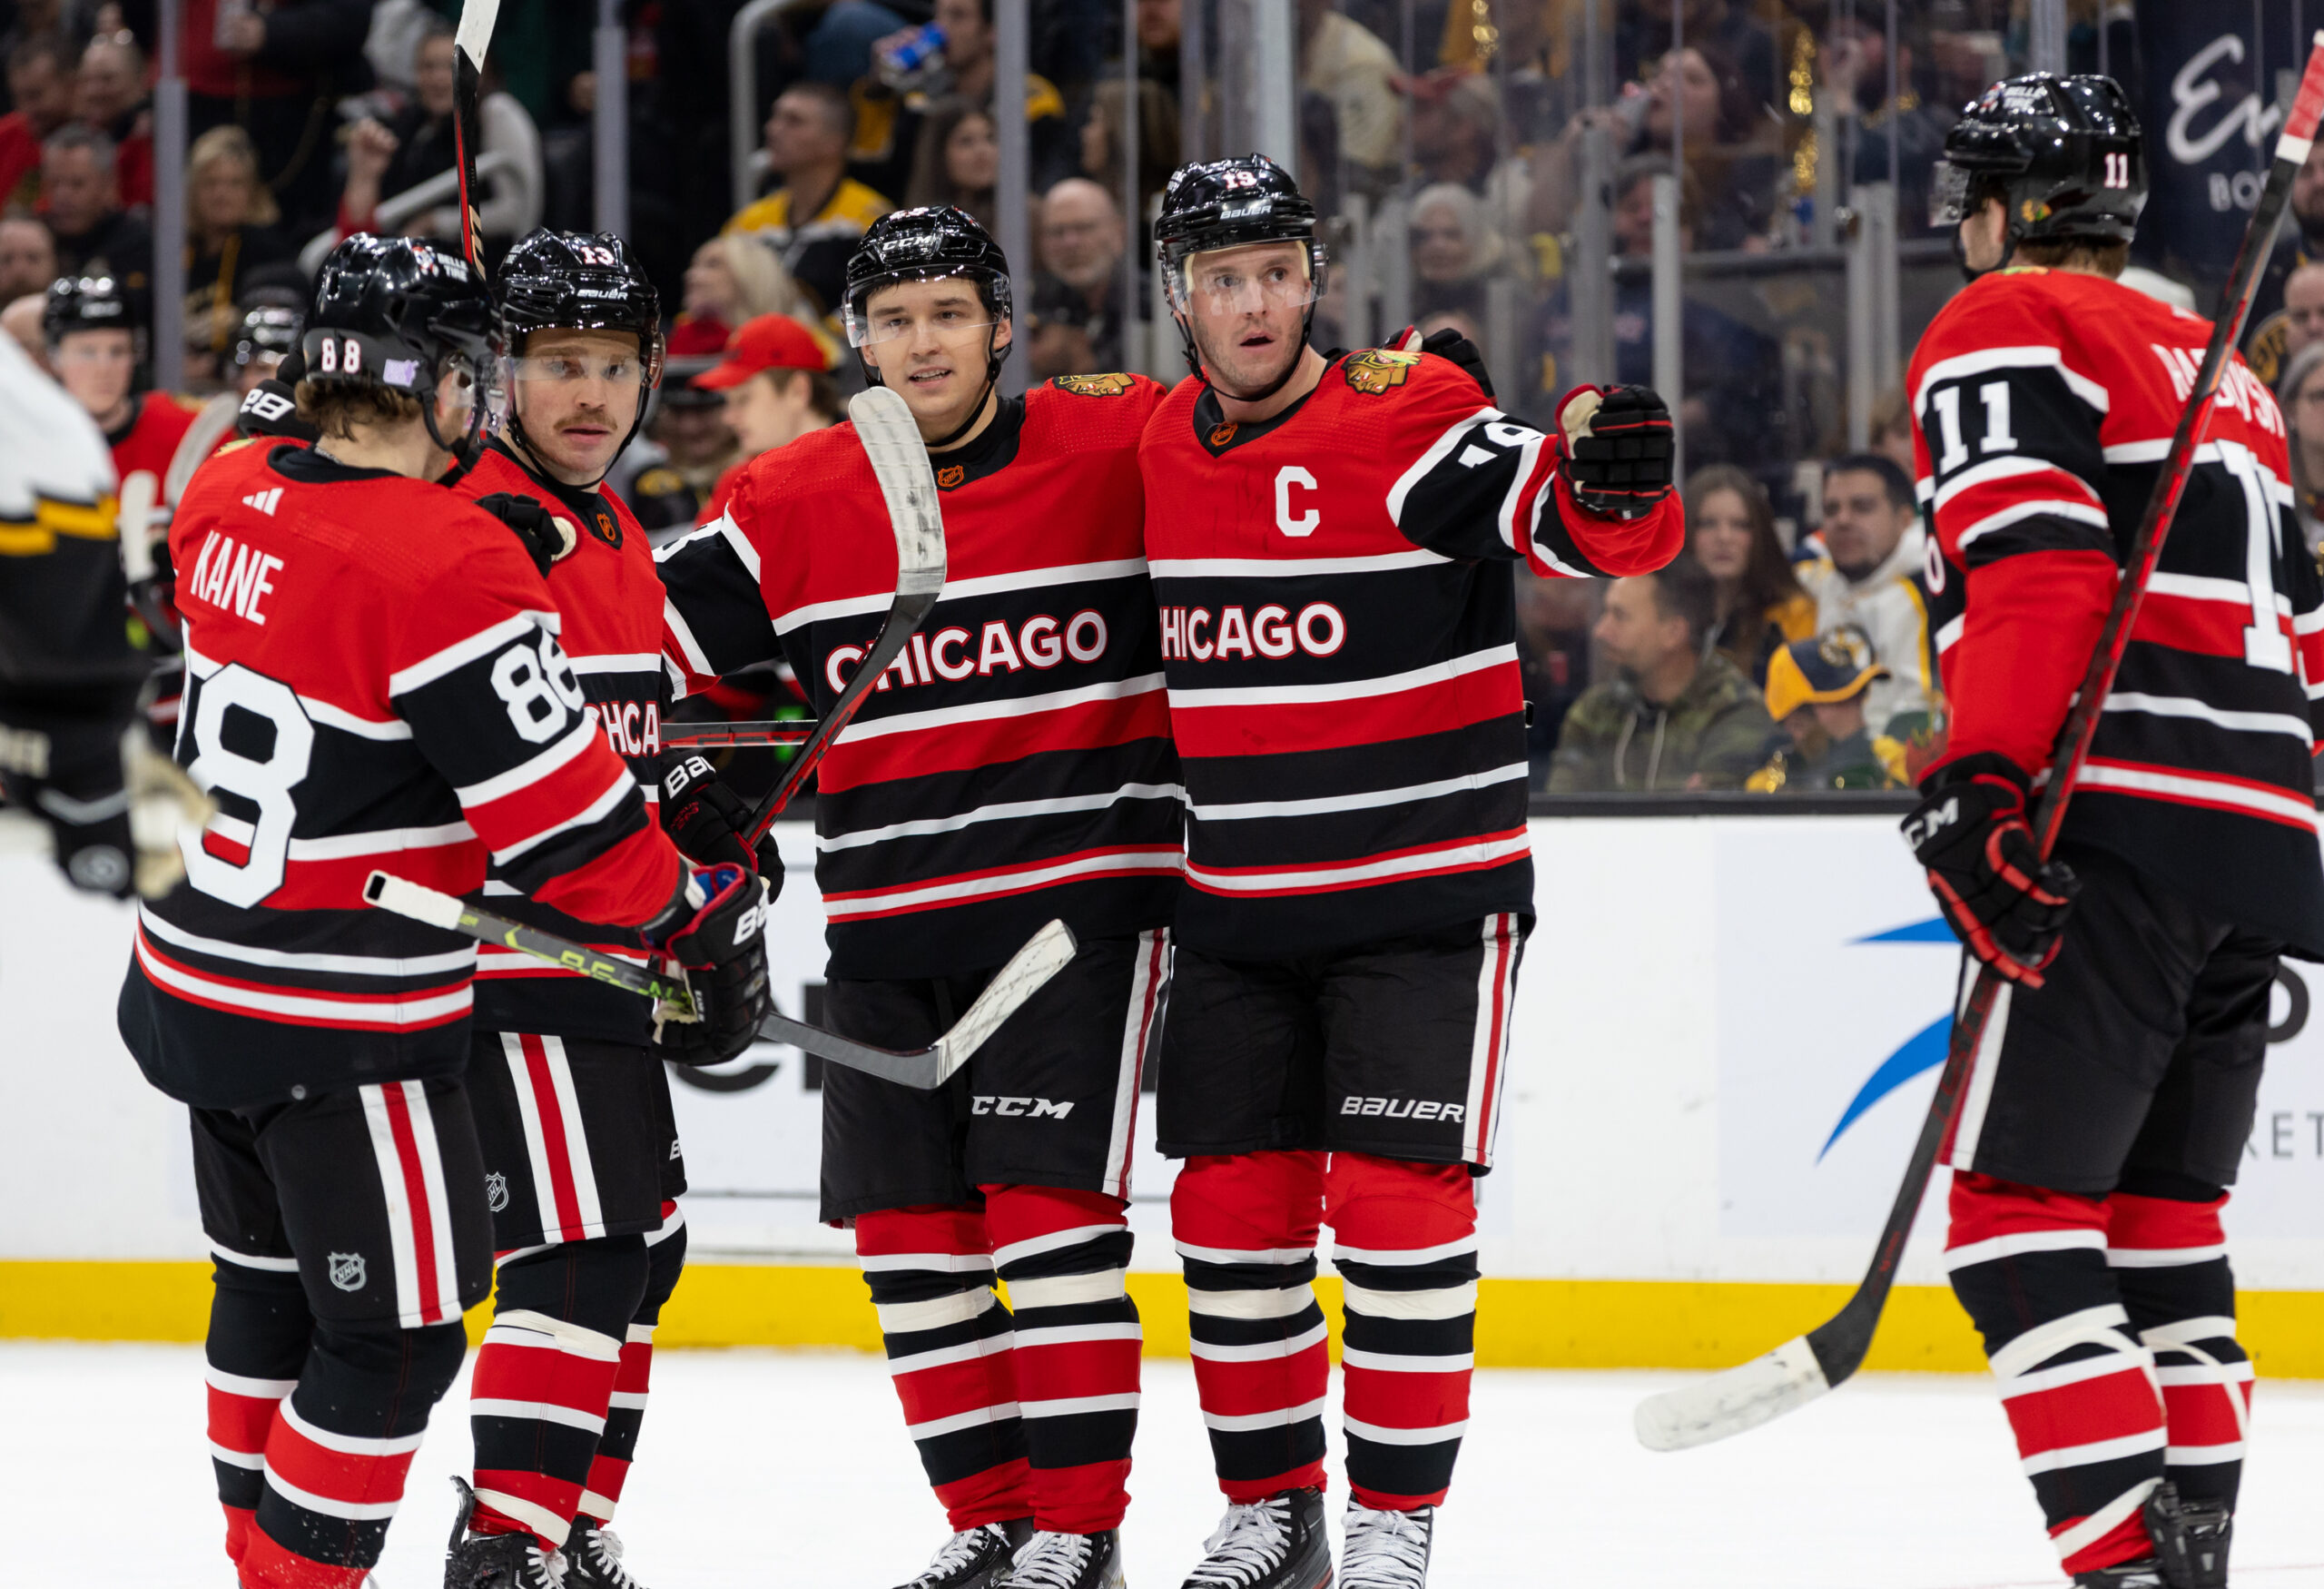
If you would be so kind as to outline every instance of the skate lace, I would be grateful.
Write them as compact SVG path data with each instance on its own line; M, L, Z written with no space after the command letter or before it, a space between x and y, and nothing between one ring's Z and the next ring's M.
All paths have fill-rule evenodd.
M1431 1550L1428 1514L1378 1510L1352 1505L1345 1513L1341 1589L1423 1589Z
M643 1589L643 1585L628 1572L622 1560L623 1547L621 1541L610 1529L594 1528L580 1532L577 1554L596 1574L601 1581L615 1589Z
M1231 1505L1217 1529L1205 1541L1206 1557L1186 1579L1187 1589L1201 1585L1239 1586L1254 1583L1283 1561L1289 1544L1290 1498L1278 1496L1256 1503Z
M1094 1545L1086 1535L1039 1531L1016 1553L1008 1583L1009 1589L1070 1589L1088 1564Z
M971 1564L985 1547L988 1536L994 1533L992 1525L988 1525L955 1533L940 1547L922 1574L905 1588L938 1583Z

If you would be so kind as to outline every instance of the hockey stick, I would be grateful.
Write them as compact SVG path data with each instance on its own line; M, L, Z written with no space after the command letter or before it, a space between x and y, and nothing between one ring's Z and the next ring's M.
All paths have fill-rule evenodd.
M832 706L815 726L774 787L753 812L744 843L754 846L844 728L940 596L946 571L946 550L938 494L925 444L902 397L884 387L872 386L850 400L850 415L885 498L896 540L899 569L895 596L873 644Z
M1955 1013L1945 1064L1866 1278L1842 1309L1827 1322L1758 1359L1640 1403L1634 1415L1637 1436L1649 1449L1673 1450L1706 1444L1759 1426L1827 1394L1857 1372L1868 1350L1923 1198L2003 983L1998 974L1981 965L1965 1002ZM2232 271L2202 363L2125 560L2125 568L2053 755L2053 772L2030 822L2041 855L2049 857L2181 498L2227 361L2244 328L2261 270L2271 252L2281 213L2324 114L2324 31L2319 31Z
M665 725L661 740L665 750L683 750L796 745L809 739L820 725L812 719L741 721Z
M926 1049L898 1051L864 1044L776 1012L763 1021L760 1034L844 1067L919 1090L932 1090L947 1081L998 1029L1075 956L1078 945L1068 927L1053 919L1025 943L950 1030ZM376 870L368 876L362 893L367 903L399 915L508 948L665 1004L675 1020L695 1019L692 991L682 975L674 978L476 907L456 897Z
M477 162L481 136L480 117L481 71L497 21L500 0L464 0L456 33L454 128L464 258L480 282L487 277L479 205L481 197Z

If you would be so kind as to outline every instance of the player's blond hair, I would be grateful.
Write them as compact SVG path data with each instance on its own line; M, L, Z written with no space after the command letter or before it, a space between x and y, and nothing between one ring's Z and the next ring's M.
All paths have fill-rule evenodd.
M388 427L420 419L424 415L418 398L381 386L321 386L302 380L294 390L299 416L326 438L352 439L354 426Z

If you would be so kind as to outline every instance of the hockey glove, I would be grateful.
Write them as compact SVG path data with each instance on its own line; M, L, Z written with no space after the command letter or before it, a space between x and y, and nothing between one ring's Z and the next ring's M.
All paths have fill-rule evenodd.
M773 1009L765 942L766 887L758 875L739 865L722 865L689 873L671 906L644 931L646 943L671 955L688 971L698 1018L693 1022L662 1024L656 1035L660 1045L683 1062L700 1065L719 1063L741 1054L756 1037L759 1024Z
M2065 863L2042 860L2025 813L2030 783L2021 770L1998 753L1979 753L1944 766L1924 785L1924 800L1902 825L1903 834L1927 873L1928 883L1947 922L1971 954L2003 976L2031 988L2043 986L2042 972L2054 960L2078 882Z
M744 837L752 817L749 804L720 780L714 766L701 755L687 755L663 777L662 821L665 831L684 856L702 865L735 864L755 869L769 884L769 902L780 894L783 872L771 835L753 852Z
M1408 327L1384 345L1401 351L1423 351L1443 357L1460 367L1473 379L1487 399L1494 398L1494 389L1481 351L1472 340L1452 327L1445 327L1423 338L1416 327Z
M476 505L503 521L517 536L545 578L554 563L571 553L577 544L577 532L570 521L556 515L536 498L503 492L477 498Z
M1673 488L1674 448L1671 415L1660 397L1648 387L1623 386L1603 389L1584 386L1572 390L1559 406L1564 472L1576 501L1589 512L1627 519L1649 512Z
M319 439L319 430L297 415L295 388L305 373L303 351L294 349L283 359L275 375L263 379L244 397L237 417L237 429L241 436L285 438L310 444Z

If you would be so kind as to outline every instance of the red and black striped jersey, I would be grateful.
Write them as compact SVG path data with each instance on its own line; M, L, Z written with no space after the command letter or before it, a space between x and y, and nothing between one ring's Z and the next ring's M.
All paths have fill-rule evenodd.
M658 810L662 765L661 721L669 686L660 655L664 597L649 539L627 508L611 490L581 491L541 479L497 441L453 487L469 499L503 492L532 498L576 525L576 547L551 566L547 583L561 621L557 637L593 716L613 750L631 770L650 814ZM475 1018L478 1028L641 1044L652 1041L652 1006L647 1001L515 950L486 944L478 959ZM586 922L531 898L495 868L483 885L480 903L500 913L617 956L644 962L647 954L638 934Z
M1952 723L1946 757L1994 751L2043 777L2204 352L2211 325L2102 277L2024 268L1984 276L1956 296L1925 333L1909 370L1920 488L1935 531L1927 585ZM2230 363L2069 810L2062 839L2103 846L2164 880L2228 921L2324 954L2324 888L2310 764L2324 676L2324 592L2294 518L2283 419L2269 391L2237 357Z
M120 430L107 435L123 498L138 493L132 481L141 474L148 477L143 487L153 505L148 526L157 540L169 521L172 507L165 498L162 487L182 442L199 417L200 410L166 392L150 391L133 398L131 420Z
M1169 923L1181 868L1181 798L1144 554L1137 439L1163 389L1141 376L1068 376L1006 403L984 434L937 459L949 575L939 602L820 766L817 874L830 924L831 975L868 979L946 975L1000 962L1049 918L1063 918L1082 938L1130 934ZM827 711L870 645L891 602L898 574L894 535L881 491L852 425L841 424L757 458L721 518L658 554L669 597L666 647L684 689L779 654L788 657L818 713Z
M1467 373L1436 355L1368 349L1332 362L1311 394L1270 421L1230 424L1202 381L1183 381L1149 422L1139 454L1147 492L1146 545L1160 613L1161 651L1188 804L1187 887L1177 918L1181 942L1222 955L1276 959L1532 907L1523 692L1514 642L1513 569L1521 558L1542 576L1623 575L1656 569L1677 553L1684 532L1674 503L1630 522L1587 513L1571 498L1551 439L1495 409Z
M172 533L189 675L176 755L221 809L186 850L187 883L142 912L120 1017L124 1036L152 1081L173 1096L204 1107L238 1107L310 1090L452 1073L466 1061L475 943L361 905L359 889L374 867L451 893L475 891L490 864L513 884L585 920L641 924L669 904L682 874L677 853L650 818L629 772L608 748L560 646L547 588L509 529L440 485L342 465L316 451L281 442L251 444L207 463L191 487Z

